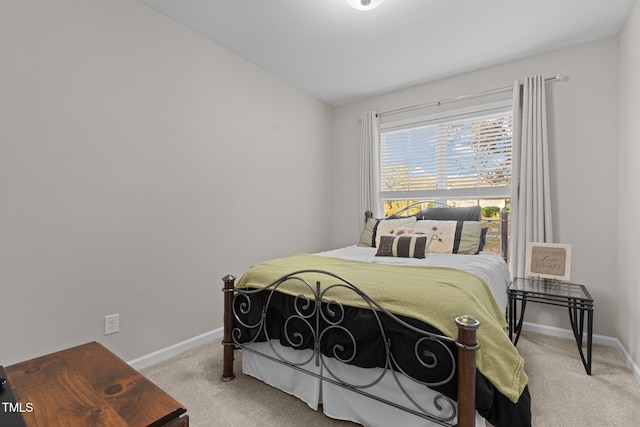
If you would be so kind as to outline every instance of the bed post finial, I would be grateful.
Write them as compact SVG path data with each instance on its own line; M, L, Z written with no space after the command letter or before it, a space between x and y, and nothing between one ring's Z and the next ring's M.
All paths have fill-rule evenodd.
M224 311L223 324L224 330L222 343L224 347L223 360L223 368L222 381L227 382L232 380L236 377L233 372L234 350L234 346L232 340L233 318L233 297L236 277L232 275L223 276L224 286L223 290L224 294Z
M366 211L365 214L365 225L366 223L369 219L373 218L373 212L371 211Z
M458 337L456 341L458 348L458 364L459 368L458 377L458 427L468 427L475 426L475 389L476 367L476 356L475 352L478 348L476 337L477 330L480 326L480 322L468 315L464 315L455 320L458 327Z

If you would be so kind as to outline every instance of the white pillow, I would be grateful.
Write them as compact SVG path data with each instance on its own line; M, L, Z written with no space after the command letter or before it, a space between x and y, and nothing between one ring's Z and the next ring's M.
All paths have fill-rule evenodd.
M380 237L384 235L388 235L395 236L396 231L399 229L413 228L417 221L416 217L409 217L407 218L403 218L384 220L379 222L376 231L376 247L379 247L380 241Z
M432 253L453 253L453 252L457 221L420 220L416 222L415 227L416 230L424 230L429 238L427 246L427 252Z

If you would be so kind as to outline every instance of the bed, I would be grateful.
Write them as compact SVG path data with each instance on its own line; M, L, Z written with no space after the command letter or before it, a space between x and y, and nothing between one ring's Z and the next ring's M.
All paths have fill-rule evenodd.
M511 276L506 263L506 215L500 222L500 256L484 250L492 245L485 241L492 231L480 222L480 208L438 208L425 210L409 217L395 216L380 220L367 215L360 242L356 245L315 254L301 254L264 262L250 268L238 282L230 275L225 277L224 351L223 381L233 380L234 350L242 349L242 371L297 397L316 410L321 409L327 416L372 426L485 426L485 419L495 426L527 426L531 424L530 399L522 360L505 333L506 292Z

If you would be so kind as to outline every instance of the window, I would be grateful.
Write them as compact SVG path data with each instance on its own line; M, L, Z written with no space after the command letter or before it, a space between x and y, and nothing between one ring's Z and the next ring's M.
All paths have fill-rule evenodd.
M512 128L513 122L511 101L506 101L398 122L384 124L381 129L380 170L381 175L380 198L384 206L385 216L417 201L430 201L434 204L440 203L455 206L482 205L488 213L509 207L512 157Z

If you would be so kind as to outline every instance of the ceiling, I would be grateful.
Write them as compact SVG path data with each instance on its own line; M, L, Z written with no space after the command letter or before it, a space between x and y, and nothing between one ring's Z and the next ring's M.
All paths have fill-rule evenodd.
M635 0L387 0L375 10L363 12L354 10L343 0L141 0L146 4L331 106L336 106L375 95L533 55L617 34L622 27Z

